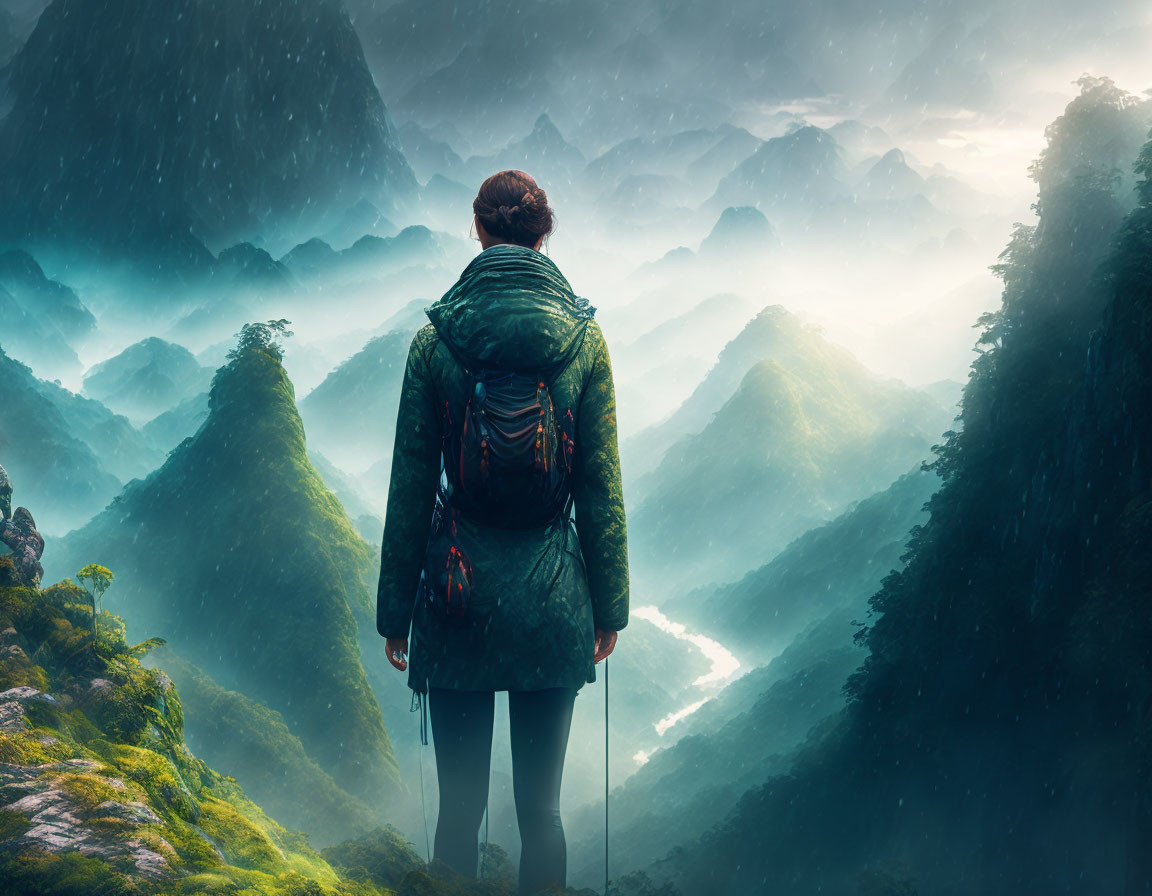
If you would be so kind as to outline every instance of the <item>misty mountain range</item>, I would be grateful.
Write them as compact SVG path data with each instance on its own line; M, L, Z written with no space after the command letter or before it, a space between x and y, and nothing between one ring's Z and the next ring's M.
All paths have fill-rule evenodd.
M1146 314L1150 101L1082 68L1101 57L1131 76L1151 25L1139 5L935 3L885 9L839 0L804 6L573 3L464 5L406 0L0 1L0 460L47 541L43 591L23 587L0 555L1 690L27 685L77 701L69 728L26 693L0 714L0 741L19 772L79 756L92 725L123 768L132 749L170 751L173 777L137 796L176 844L159 860L281 895L315 884L345 894L460 892L420 871L426 809L437 803L431 749L419 746L407 688L383 656L370 611L404 360L411 334L479 248L466 239L476 187L492 171L515 166L538 176L556 209L558 229L544 248L593 306L612 347L635 611L612 662L612 877L629 896L779 893L1105 892L1152 879L1144 767L1147 540ZM601 885L605 692L597 685L578 698L562 792L574 888ZM69 653L88 609L72 576L94 561L115 572L101 621L118 673ZM489 822L501 875L519 858L506 725L498 707ZM234 352L242 325L290 320L283 350ZM84 872L145 880L140 855L106 845ZM130 729L102 700L156 720L162 737ZM224 854L215 866L195 833L193 804ZM6 814L0 842L24 845L32 828Z

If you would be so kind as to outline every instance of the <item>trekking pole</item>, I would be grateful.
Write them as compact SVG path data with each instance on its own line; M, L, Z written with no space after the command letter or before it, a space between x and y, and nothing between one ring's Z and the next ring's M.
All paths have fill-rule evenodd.
M605 877L604 896L608 896L609 876L609 820L608 809L609 787L609 701L608 678L608 666L609 658L605 656L604 663L605 697L605 845L604 849L605 857Z
M489 800L486 798L484 813L484 840L482 856L480 866L480 878L484 879L486 874L488 853L489 833Z
M424 784L424 756L423 745L427 744L426 700L427 695L414 690L410 711L420 711L419 724L419 735L420 745L418 746L420 791L422 815L426 846L427 863L431 864L431 851L426 808Z

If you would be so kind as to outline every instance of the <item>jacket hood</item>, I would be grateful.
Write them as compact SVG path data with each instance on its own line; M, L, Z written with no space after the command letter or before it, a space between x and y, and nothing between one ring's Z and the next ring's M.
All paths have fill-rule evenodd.
M488 365L518 371L536 371L570 359L578 351L587 322L593 317L596 308L574 294L569 283L551 259L532 248L510 244L497 244L479 253L465 268L455 284L437 301L424 311L450 349L471 365Z

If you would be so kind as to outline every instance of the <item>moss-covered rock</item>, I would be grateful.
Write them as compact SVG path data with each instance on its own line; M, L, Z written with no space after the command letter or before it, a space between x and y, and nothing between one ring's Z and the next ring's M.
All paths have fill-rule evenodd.
M183 707L173 682L159 669L143 667L125 639L122 622L107 613L94 640L82 591L68 580L48 589L0 588L0 649L13 647L0 667L0 804L0 873L7 893L206 893L285 894L297 892L351 893L326 861L310 848L304 836L284 829L248 800L234 780L218 774L189 752L183 741Z

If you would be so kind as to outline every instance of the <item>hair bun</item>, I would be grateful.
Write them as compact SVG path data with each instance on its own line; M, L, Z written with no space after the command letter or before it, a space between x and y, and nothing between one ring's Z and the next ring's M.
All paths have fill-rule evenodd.
M521 171L505 170L492 175L483 182L472 204L473 213L490 235L498 240L533 247L554 230L554 215L545 192L531 177Z

